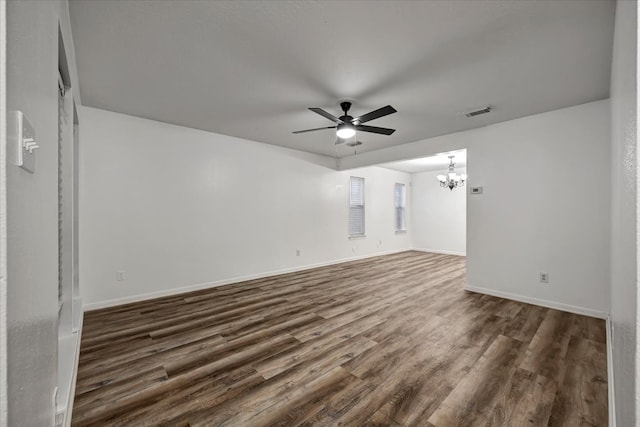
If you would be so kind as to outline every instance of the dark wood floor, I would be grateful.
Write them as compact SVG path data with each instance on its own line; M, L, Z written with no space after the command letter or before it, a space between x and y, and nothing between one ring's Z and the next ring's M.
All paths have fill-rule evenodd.
M73 418L73 425L222 425L245 426L281 425L478 426L607 426L607 378L604 321L464 291L465 258L415 252L404 253L373 258L86 313L85 317Z

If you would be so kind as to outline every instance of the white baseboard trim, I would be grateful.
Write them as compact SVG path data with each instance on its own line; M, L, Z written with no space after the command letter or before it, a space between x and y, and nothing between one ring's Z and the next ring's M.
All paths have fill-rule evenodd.
M467 291L490 295L498 297L526 303L564 311L588 316L603 319L608 319L609 313L587 308L560 303L511 293L490 289L467 285L464 289Z
M435 249L415 248L415 247L411 250L417 251L430 253L434 253L450 255L462 256L466 256L466 253L453 251Z
M130 303L185 293L251 280L260 279L283 274L302 271L310 269L354 261L413 250L410 248L399 249L352 257L305 265L249 275L233 277L212 282L203 283L148 293L84 304L84 311L91 311L120 305Z
M606 320L606 334L607 356L607 374L608 396L609 427L616 427L615 394L614 380L613 363L613 325L609 316Z

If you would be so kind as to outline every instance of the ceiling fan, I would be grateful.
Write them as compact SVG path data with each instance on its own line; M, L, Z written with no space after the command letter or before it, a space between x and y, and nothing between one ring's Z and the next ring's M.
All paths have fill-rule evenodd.
M397 112L392 106L388 105L355 118L349 115L348 112L351 106L351 102L346 101L339 103L344 113L341 117L336 117L320 108L310 108L308 109L336 123L336 126L332 126L296 131L292 132L296 134L326 129L337 129L336 134L338 138L337 143L343 142L343 140L354 137L356 130L386 135L390 135L394 133L395 129L385 128L365 125L361 124L381 117Z

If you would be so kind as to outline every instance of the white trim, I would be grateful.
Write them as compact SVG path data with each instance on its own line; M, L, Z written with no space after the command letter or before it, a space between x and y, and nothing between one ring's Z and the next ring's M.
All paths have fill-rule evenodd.
M559 310L579 314L602 319L608 319L609 315L608 313L593 309L555 302L511 293L468 285L463 288L467 291L490 295L498 297L512 300L536 305Z
M124 304L180 294L210 288L251 280L260 279L283 274L302 271L315 268L386 255L403 252L410 251L412 248L404 248L394 250L379 252L372 254L358 256L299 266L255 274L224 279L216 281L192 285L160 291L148 293L102 301L84 304L84 311L89 311L116 306Z
M414 248L411 250L417 251L431 253L435 253L449 255L462 256L466 256L466 253L446 250L434 249L418 248Z
M607 356L607 374L608 396L609 427L616 427L615 394L614 380L613 363L613 324L609 316L606 320L606 334Z
M77 342L76 353L74 363L74 370L72 378L72 384L70 392L64 425L66 427L71 427L72 413L74 404L78 370L79 362L79 356L81 345L81 341L83 326L83 316L80 316L80 320L78 332L76 332L77 336Z
M83 316L80 316L79 330L71 334L74 339L74 345L72 366L72 370L69 381L68 394L67 396L59 396L58 403L56 410L57 417L62 416L63 417L59 425L65 427L70 427L71 425L73 407L74 403L78 369L79 363L79 356L81 343L83 320Z

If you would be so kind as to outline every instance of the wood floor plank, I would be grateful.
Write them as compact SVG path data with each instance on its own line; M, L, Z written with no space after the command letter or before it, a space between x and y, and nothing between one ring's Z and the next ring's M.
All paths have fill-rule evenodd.
M521 341L528 342L532 340L545 317L549 309L543 307L531 305L523 305L522 310L516 314L516 315L503 332L504 335Z
M431 358L405 385L407 392L400 401L394 403L387 416L404 425L421 425L440 405L457 385L469 372L477 362L485 349L477 346L473 346L458 342L451 344L446 344L435 347L435 352L433 347L425 348Z
M576 329L572 313L565 313L553 310L549 310L528 347L526 355L521 365L522 368L536 373L552 379L559 383L563 375L566 367L564 360L572 334Z
M460 382L433 414L429 417L428 421L435 425L484 426L492 415L495 407L505 394L509 392L513 378L517 371L517 366L524 355L526 344L522 342L500 335L494 341L467 376Z
M85 313L72 425L261 426L414 426L427 427L460 426L540 426L607 425L606 333L604 321L462 290L466 282L465 257L409 251L222 286Z
M503 394L492 410L488 425L528 426L547 425L550 417L557 388L556 382L547 378L522 369L517 369L511 380L511 387L508 393Z
M144 405L120 415L107 422L116 425L188 425L188 420L194 418L193 414L203 412L207 414L211 412L211 409L228 401L236 399L255 389L264 383L264 378L252 369L243 367L220 373L215 376L197 380L188 386L173 390L157 398L155 402ZM169 411L165 409L179 407L181 411Z
M570 340L566 357L566 368L558 389L553 407L553 413L549 424L553 426L574 426L591 425L595 426L606 425L608 421L607 414L606 349L605 344L573 336Z

